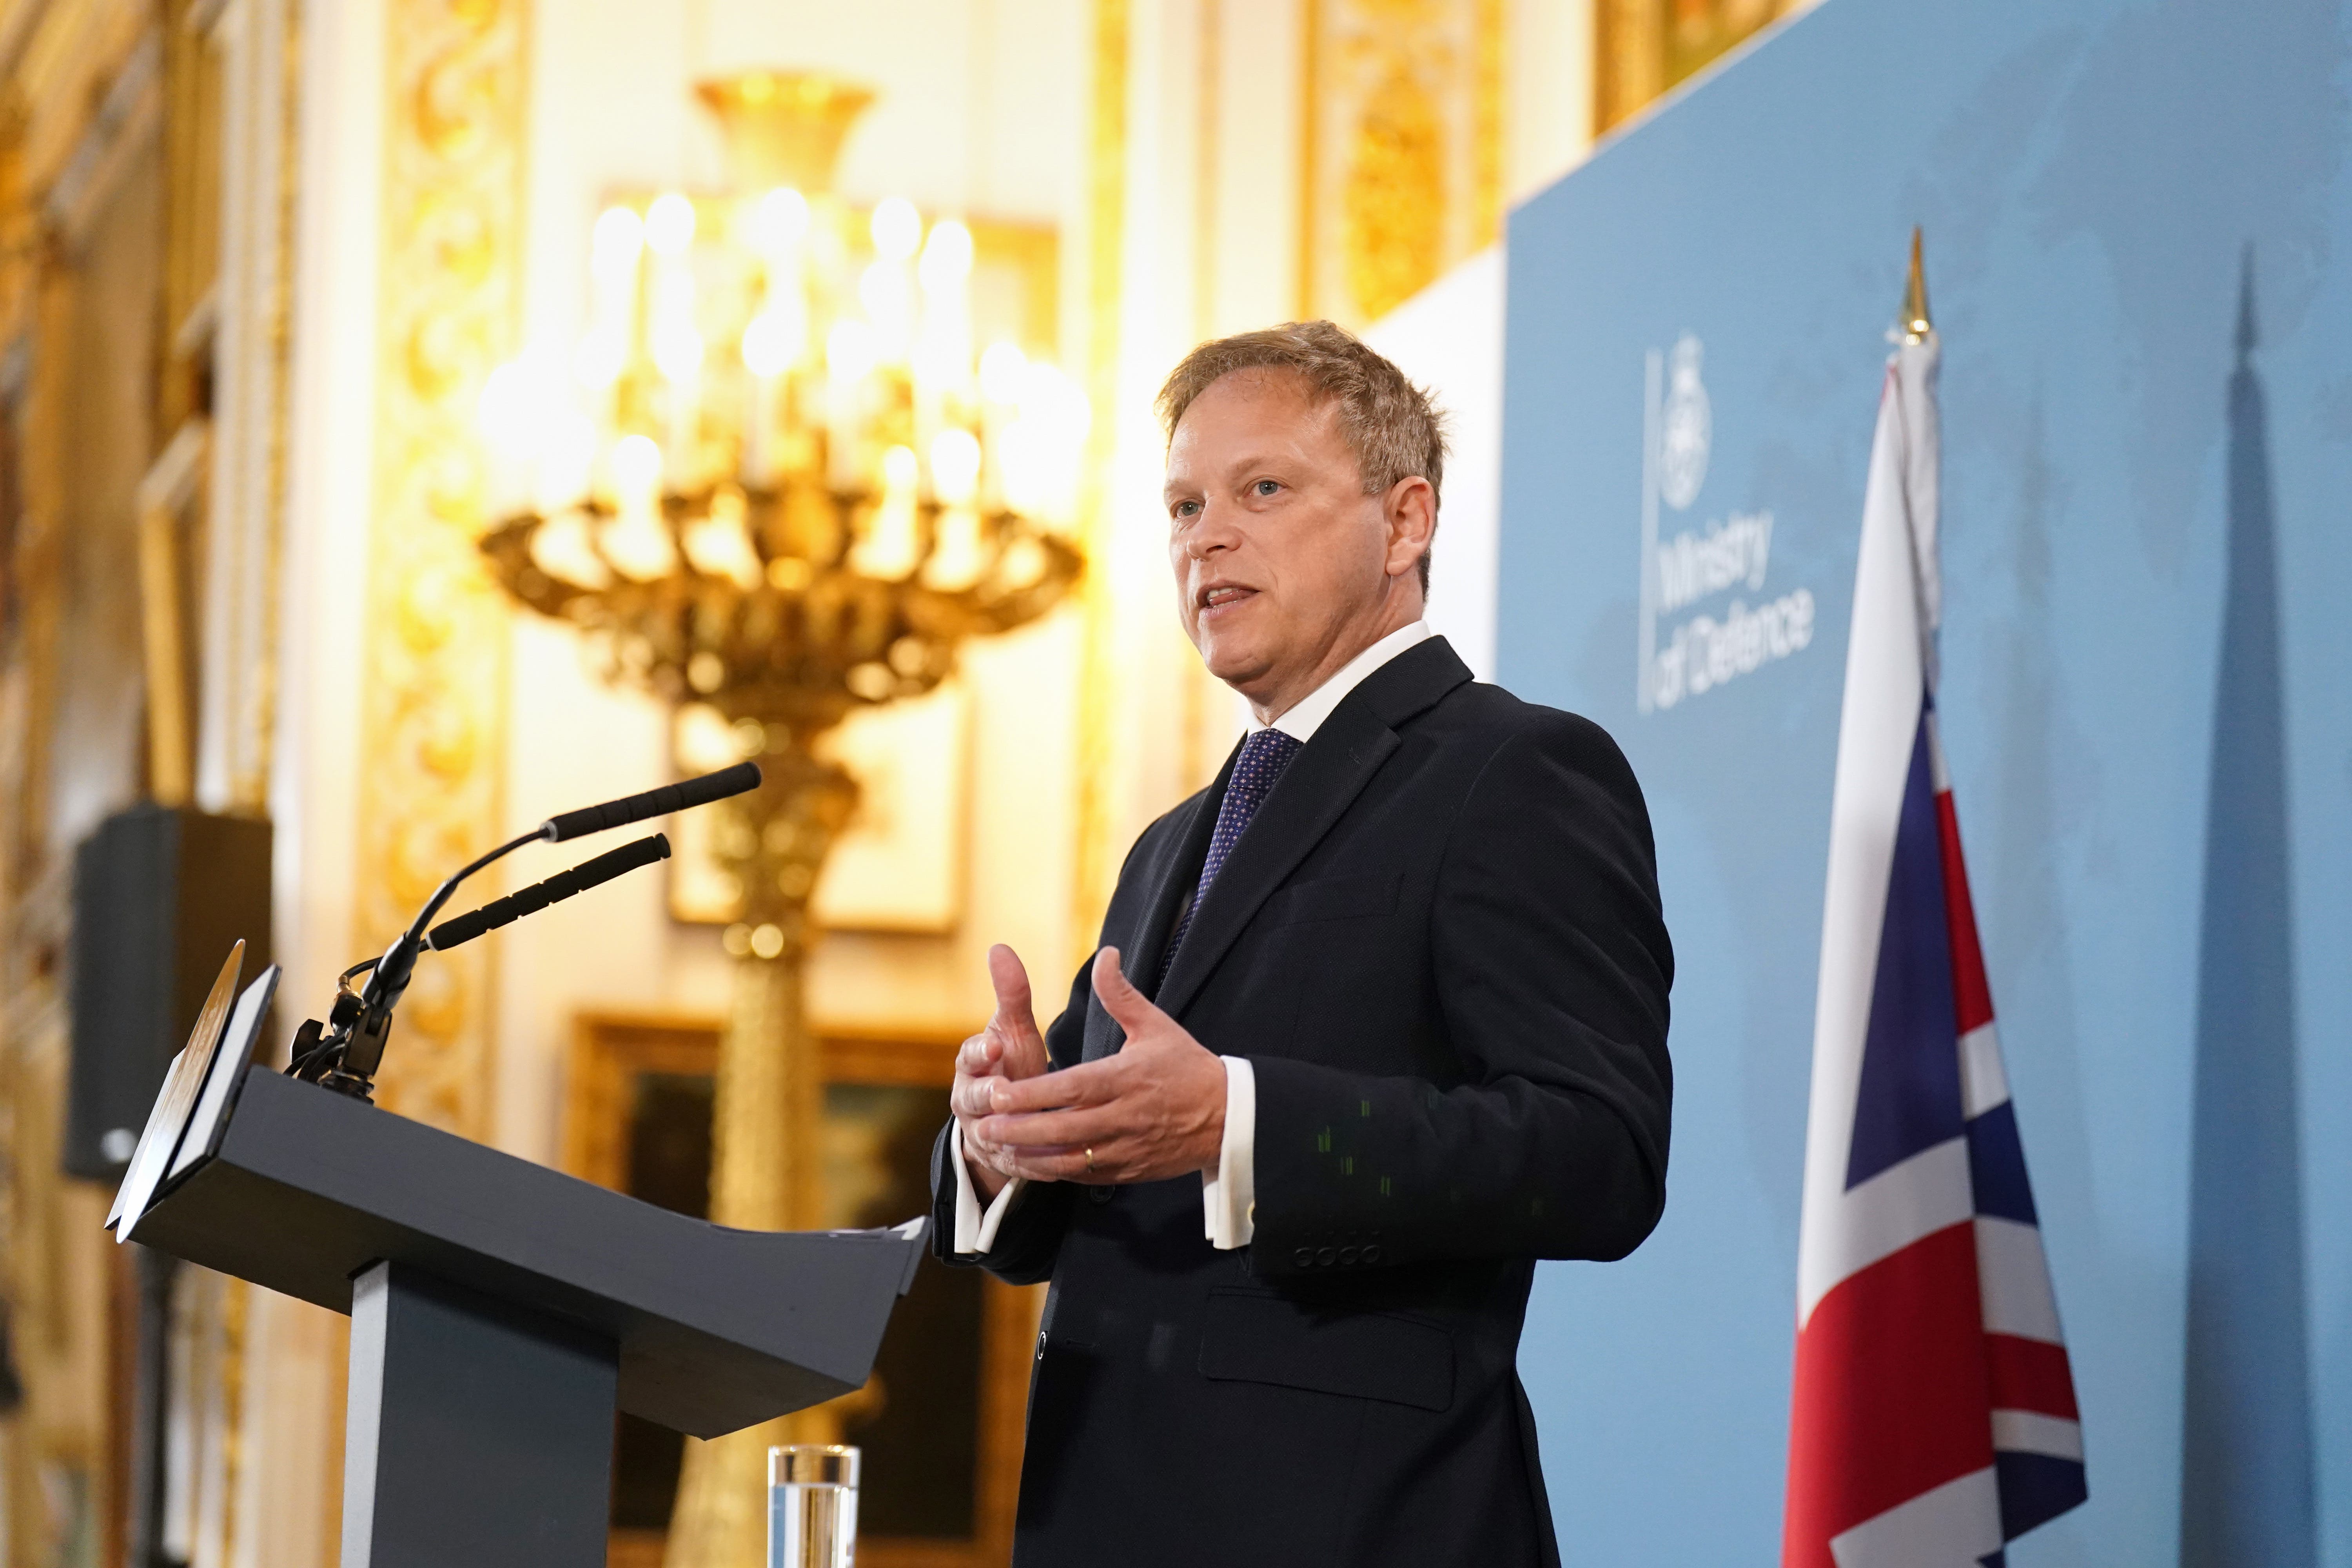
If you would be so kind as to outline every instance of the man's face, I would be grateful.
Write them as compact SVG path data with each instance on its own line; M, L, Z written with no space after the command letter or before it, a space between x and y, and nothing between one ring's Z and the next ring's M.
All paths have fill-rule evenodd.
M1358 460L1339 432L1337 403L1313 404L1300 377L1284 372L1243 371L1218 379L1189 405L1171 441L1163 494L1171 523L1170 552L1185 628L1212 672L1242 693L1265 717L1286 710L1369 643L1419 616L1422 605L1413 565L1428 536L1400 537L1396 492L1423 483L1408 479L1387 495L1365 495Z

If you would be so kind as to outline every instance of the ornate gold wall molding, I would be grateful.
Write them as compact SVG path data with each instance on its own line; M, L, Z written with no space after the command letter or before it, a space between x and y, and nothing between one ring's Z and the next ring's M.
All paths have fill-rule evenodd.
M1507 0L1476 0L1472 74L1472 230L1475 244L1482 247L1501 237L1505 198L1505 172Z
M1195 337L1204 341L1215 335L1217 321L1216 279L1220 234L1217 172L1222 148L1221 128L1223 11L1222 0L1197 0L1195 141L1193 163L1192 296Z
M1112 557L1118 530L1113 478L1119 426L1120 321L1126 237L1131 0L1094 0L1091 26L1092 67L1087 184L1084 300L1086 386L1092 410L1081 524L1087 569L1080 591L1084 632L1079 682L1076 876L1073 904L1074 962L1094 948L1125 851L1125 820L1117 807L1118 612Z
M89 418L86 389L99 377L143 371L134 332L110 339L113 357L91 346L90 322L142 321L160 304L159 281L132 263L94 279L92 263L124 260L120 245L95 258L82 245L96 216L145 242L161 224L151 186L156 105L153 6L127 0L24 0L0 15L0 1292L12 1305L12 1345L26 1396L0 1448L0 1554L9 1562L114 1561L121 1552L122 1489L110 1323L118 1320L122 1255L95 1228L106 1198L59 1168L69 1047L66 960L71 929L71 841L60 829L59 794L126 799L136 789L136 763L113 755L101 769L60 780L58 751L77 740L68 672L89 645L121 625L98 617L122 601L74 590L75 543L100 536L89 525L103 482L119 482L145 460L140 422L118 404L113 423ZM129 594L136 576L99 570L102 587Z
M1300 313L1359 327L1401 303L1452 265L1492 241L1499 231L1502 193L1504 0L1306 0L1301 159Z
M507 610L485 574L475 542L484 527L485 477L472 416L486 374L513 351L520 268L527 0L392 0L386 40L388 93L379 319L376 499L369 550L368 618L363 656L357 940L365 952L385 946L445 874L487 847L499 826L507 678ZM488 977L486 952L421 965L403 1009L383 1098L401 1112L474 1136L487 1126Z
M178 64L173 122L179 154L202 167L187 172L189 227L173 317L165 395L205 385L217 437L212 458L198 795L208 807L257 815L268 812L274 765L291 368L291 314L301 91L299 0L243 0L236 9L216 11L201 35L188 31L202 0L172 0L184 11L172 30L202 54Z
M1594 133L1606 132L1779 17L1801 9L1805 0L1596 0L1594 10Z

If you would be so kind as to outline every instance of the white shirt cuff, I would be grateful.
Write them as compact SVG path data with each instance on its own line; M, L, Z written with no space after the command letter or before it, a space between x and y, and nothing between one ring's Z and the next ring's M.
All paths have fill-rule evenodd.
M1245 1058L1221 1057L1226 1074L1226 1107L1221 1147L1215 1170L1203 1172L1203 1197L1206 1235L1213 1248L1228 1251L1250 1245L1254 1233L1254 1153L1255 1107L1254 1068Z
M954 1251L964 1256L984 1255L992 1248L1005 1212L1026 1183L1024 1178L1011 1177L983 1212L965 1159L959 1121L950 1126L949 1155L957 1185L954 1222Z

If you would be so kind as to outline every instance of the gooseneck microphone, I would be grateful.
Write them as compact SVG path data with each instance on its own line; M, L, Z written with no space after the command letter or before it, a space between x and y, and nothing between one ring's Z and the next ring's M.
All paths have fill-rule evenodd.
M634 868L668 856L667 841L660 834L586 862L546 881L436 927L428 938L427 929L462 881L514 850L532 842L560 842L727 798L756 787L762 777L757 765L747 762L715 773L549 818L537 830L509 840L462 868L440 885L407 928L378 959L355 965L343 975L327 1024L307 1021L297 1034L289 1073L366 1100L388 1040L392 1019L423 951L442 951ZM369 974L363 991L353 994L349 983L363 971Z
M718 772L596 805L559 815L545 821L537 837L556 843L688 809L749 791L761 784L761 773L755 763L745 762Z
M665 835L655 834L577 865L553 877L432 927L425 944L433 952L446 952L489 931L502 928L520 918L639 868L670 857L670 846Z

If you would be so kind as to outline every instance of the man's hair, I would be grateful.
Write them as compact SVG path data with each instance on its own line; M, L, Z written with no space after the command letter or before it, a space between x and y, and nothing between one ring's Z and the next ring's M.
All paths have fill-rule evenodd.
M1228 374L1247 371L1287 373L1303 380L1312 404L1337 403L1340 433L1358 460L1364 494L1381 495L1402 479L1419 476L1429 482L1436 506L1446 448L1446 416L1393 363L1333 322L1317 320L1238 334L1200 344L1174 369L1158 395L1157 408L1170 440L1190 405L1213 384ZM1427 594L1431 554L1426 548L1417 565L1421 586Z

